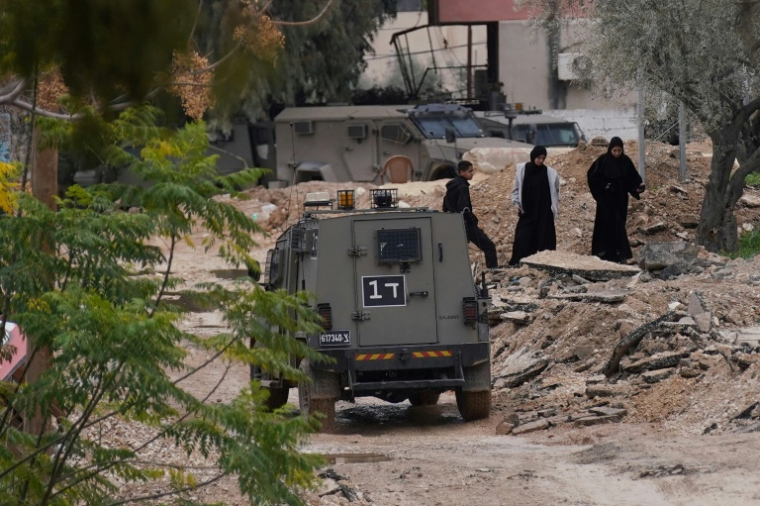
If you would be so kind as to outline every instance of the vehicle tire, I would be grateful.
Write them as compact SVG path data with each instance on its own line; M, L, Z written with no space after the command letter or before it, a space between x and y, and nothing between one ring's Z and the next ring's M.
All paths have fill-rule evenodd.
M462 417L465 421L471 421L489 417L491 406L491 391L456 391L456 399L457 407Z
M303 381L298 384L299 402L300 411L302 415L307 416L319 413L325 416L321 420L320 432L334 432L336 428L335 404L336 398L312 398L311 384ZM315 381L315 376L308 359L303 359L300 364L299 369L308 377Z
M430 176L430 180L436 180L456 177L457 173L456 169L450 165L443 165L445 166L438 167L432 171Z
M408 398L411 405L414 406L431 406L437 404L441 393L431 390L426 390L421 392L417 392L410 394Z
M273 410L277 409L283 406L287 403L289 395L289 387L268 387L267 389L269 392L269 396L266 402L267 409Z

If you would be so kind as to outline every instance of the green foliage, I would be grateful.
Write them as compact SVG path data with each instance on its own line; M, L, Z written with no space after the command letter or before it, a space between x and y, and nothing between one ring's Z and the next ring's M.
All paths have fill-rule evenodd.
M755 172L748 174L745 179L745 184L748 186L760 187L760 173L756 172Z
M751 258L760 253L760 231L754 231L752 232L746 232L739 237L739 249L733 256L734 258L739 257L747 259Z
M353 89L366 66L364 55L372 51L372 36L385 20L395 15L395 0L360 2L345 0L333 0L326 13L314 24L281 27L285 38L285 47L277 59L275 67L245 63L247 56L241 53L235 54L218 67L216 85L218 101L213 117L221 119L229 118L241 110L251 118L258 118L271 101L290 104L308 102L348 100ZM236 3L222 0L207 2L209 23L198 32L199 46L204 54L224 55L234 44L232 32L239 9ZM307 21L317 16L325 5L325 1L299 0L282 0L271 4L269 11L274 19L289 22Z
M38 70L45 70L54 65L60 66L65 80L74 96L89 98L90 94L108 101L126 93L133 97L144 97L155 81L156 73L165 71L170 67L174 51L186 51L188 35L194 25L197 2L190 0L163 0L158 2L99 0L1 0L0 5L0 52L0 72L29 78Z
M153 498L191 504L187 493L225 476L236 477L241 493L257 504L300 504L296 491L311 484L316 458L298 452L306 434L317 426L317 421L265 410L267 391L254 381L230 402L208 402L216 386L202 399L183 388L187 379L200 373L212 360L226 369L256 365L296 381L303 378L289 357L321 357L291 337L295 332L316 332L318 316L309 309L307 296L265 291L254 283L245 283L232 292L217 286L198 287L205 299L215 301L224 314L230 331L205 339L181 329L179 309L163 299L167 289L182 282L172 276L172 260L180 240L191 244L190 234L202 227L207 233L199 246L207 250L218 242L220 254L232 263L249 261L257 224L230 204L214 199L230 181L215 176L214 157L206 157L205 125L192 125L172 135L150 126L142 110L129 111L103 133L104 138L119 138L117 145L143 144L140 157L103 148L104 156L131 161L130 170L154 183L148 188L113 185L69 189L55 213L27 194L18 195L19 216L0 215L0 282L4 317L19 324L30 341L51 351L50 368L33 384L1 384L6 406L0 410L0 501L5 506L140 503L147 499L138 490L152 490ZM16 412L28 419L40 411L45 418L59 412L58 427L40 434L24 433L13 420ZM184 455L207 458L209 471L197 475L185 468L181 455L168 462L154 455L160 445L177 447ZM106 435L120 424L132 424L140 438L127 444ZM51 142L67 143L75 126L49 124ZM199 366L189 365L187 348L203 351L210 359ZM122 211L126 200L139 208L139 212ZM243 176L259 177L254 170Z

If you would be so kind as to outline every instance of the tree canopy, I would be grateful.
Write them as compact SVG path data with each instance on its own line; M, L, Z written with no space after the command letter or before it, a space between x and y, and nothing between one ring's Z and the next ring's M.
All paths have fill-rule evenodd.
M586 77L592 78L605 89L632 89L640 82L662 106L667 101L682 102L701 123L712 140L714 150L710 175L696 239L711 251L735 251L737 247L736 222L733 211L742 192L746 175L760 168L760 156L756 115L760 105L760 77L757 54L760 19L756 2L724 2L717 0L685 0L678 2L603 0L591 3L584 0L537 0L544 24L555 25L582 14L591 19L582 49L594 63ZM734 170L734 161L739 154L742 164Z
M240 111L252 118L260 117L271 102L290 104L324 101L347 101L366 65L364 55L372 51L373 35L384 22L395 15L395 0L383 0L364 2L337 0L315 2L308 0L281 0L272 2L268 12L283 35L283 45L272 68L267 69L244 63L245 54L238 52L219 66L215 83L216 96L222 98L212 116L222 120ZM206 3L207 24L199 30L198 43L202 54L225 55L234 45L234 27L238 25L239 3L228 0L213 0ZM314 20L306 25L303 20Z

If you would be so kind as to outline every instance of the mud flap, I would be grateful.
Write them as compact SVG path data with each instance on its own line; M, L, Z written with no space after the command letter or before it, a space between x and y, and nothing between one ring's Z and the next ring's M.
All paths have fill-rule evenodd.
M339 376L338 374L322 370L312 367L311 372L313 382L310 387L311 391L311 397L314 399L318 399L331 398L336 399L340 397L340 391Z
M467 367L463 369L465 382L462 387L462 391L491 391L491 368L490 359L480 364L471 367Z

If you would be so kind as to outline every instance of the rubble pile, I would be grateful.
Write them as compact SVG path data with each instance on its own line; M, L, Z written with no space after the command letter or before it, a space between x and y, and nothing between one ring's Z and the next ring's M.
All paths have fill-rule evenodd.
M639 271L633 276L620 276L597 259L558 252L543 252L526 259L525 266L494 273L489 280L493 303L488 315L492 326L492 369L496 406L506 417L496 432L517 434L563 426L579 426L626 421L659 422L685 432L714 432L760 430L757 377L760 372L759 280L755 272L759 264L704 254L695 254L691 264L700 270L665 278L627 266L616 267ZM648 264L666 273L673 262L682 261L682 243L659 243L660 260Z

